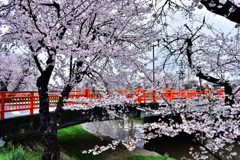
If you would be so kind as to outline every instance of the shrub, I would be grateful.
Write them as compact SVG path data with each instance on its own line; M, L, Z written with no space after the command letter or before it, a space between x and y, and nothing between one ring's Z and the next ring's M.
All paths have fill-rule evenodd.
M10 158L9 156L9 160L30 160L25 154L23 150L21 145L16 148L18 149L14 149L13 147L13 154Z

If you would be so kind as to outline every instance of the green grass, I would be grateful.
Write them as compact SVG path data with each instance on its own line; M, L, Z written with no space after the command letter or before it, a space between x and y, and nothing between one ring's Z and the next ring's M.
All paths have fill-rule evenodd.
M78 125L74 126L73 126L66 128L60 129L58 132L59 143L62 149L67 155L76 159L80 159L93 160L101 159L101 155L94 156L93 154L82 154L83 149L84 150L91 149L97 144L101 145L104 142L97 137L91 134Z
M165 154L165 156L144 156L140 155L136 156L130 156L126 159L121 159L124 160L176 160L172 158L167 157L169 156Z
M58 134L59 142L63 142L75 140L77 138L79 140L86 140L84 139L91 140L98 140L100 139L95 136L91 134L87 131L83 129L80 125L76 125L74 126L73 126L61 129L58 130Z
M61 148L61 152L68 156L67 158L61 157L62 160L68 160L70 156L71 158L72 156L72 160L84 159L91 160L96 160L101 159L101 155L95 156L91 154L82 154L82 151L86 149L91 149L96 144L100 142L101 142L101 140L88 132L78 125L74 126L72 126L67 128L59 129L58 131L58 135L59 141ZM43 152L43 145L42 140L41 142L42 137L41 135L37 135L29 138L17 140L13 141L15 142L10 141L2 148L0 148L0 160L10 160L9 156L10 157L12 157L16 151L17 150L13 148L17 148L20 150L18 151L22 150L23 156L24 154L26 158L28 158L32 160L40 160ZM90 143L90 148L85 148L86 144L89 146ZM18 148L22 143L23 147ZM21 160L20 158L17 159Z
M0 158L1 160L5 160L9 157L7 156L10 155L10 151L9 151L4 148L0 148ZM11 152L11 154L12 154L12 153Z
M129 119L127 120L130 121L131 121L139 123L143 123L144 118L139 117L141 118Z
M0 160L37 160L41 159L42 154L42 150L36 149L30 151L30 150L23 149L22 145L16 145L14 146L11 141L4 147L0 148Z
M0 159L3 160L37 160L41 159L42 151L37 152L37 151L30 152L30 151L23 150L23 148L20 144L17 148L14 148L10 150L5 148L0 148Z

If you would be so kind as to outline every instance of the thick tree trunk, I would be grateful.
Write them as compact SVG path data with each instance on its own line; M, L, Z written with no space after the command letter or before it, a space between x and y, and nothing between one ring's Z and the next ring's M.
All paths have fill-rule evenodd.
M46 76L42 75L38 78L37 83L38 90L39 96L39 100L40 106L39 110L41 122L41 127L40 125L39 131L41 131L43 132L47 130L47 124L48 124L50 120L49 107L48 90L48 78L47 80Z
M41 75L37 80L37 84L39 96L40 106L39 110L41 123L39 130L40 131L44 133L44 137L45 145L44 151L42 157L43 160L51 160L51 159L55 160L59 160L60 158L60 150L58 142L57 133L57 124L55 120L54 119L55 116L51 119L49 111L49 105L48 90L48 86L51 75L54 68L54 62L55 62L52 56L52 54L50 54L50 50L48 50L49 56L49 57L46 62L47 67L44 71L41 67L37 58L38 57L34 57L39 70L41 74ZM62 99L60 98L58 103L57 108L61 108L62 107L61 103ZM56 109L55 114L56 114L58 109ZM53 49L52 51L55 53ZM67 95L68 96L70 90Z
M36 55L34 59L39 70L41 74L41 75L37 80L37 84L39 95L40 107L39 111L40 115L41 123L39 130L40 131L44 133L44 138L45 146L44 151L42 156L42 160L59 160L60 158L60 149L57 134L58 126L61 119L63 115L63 108L62 108L66 102L67 99L71 90L72 90L72 85L69 84L65 86L59 98L55 112L50 117L49 108L48 87L49 81L52 74L53 68L54 70L55 59L53 58L53 54L49 53L52 51L56 56L56 52L54 49L50 49L46 48L48 49L49 57L47 61L46 62L47 67L44 71L42 68ZM82 79L79 72L76 72L76 83L79 83ZM77 63L77 69L82 66L82 62ZM69 82L71 82L71 73L70 76Z
M57 107L50 121L50 122L47 123L47 129L44 133L44 137L45 145L44 152L42 156L42 160L59 160L60 158L60 149L57 134L58 126L63 114L63 110L64 111L62 108L66 102L66 98L67 99L72 88L71 86L67 85L63 90L60 97L58 102Z

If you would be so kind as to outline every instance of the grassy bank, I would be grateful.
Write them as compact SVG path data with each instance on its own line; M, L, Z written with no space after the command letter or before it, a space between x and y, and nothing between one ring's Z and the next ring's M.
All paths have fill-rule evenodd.
M109 143L91 134L78 125L72 126L67 128L61 129L58 132L59 141L61 148L61 159L64 160L80 160L78 159L85 160L126 160L174 160L167 157L169 156L162 157L158 156L145 156L139 155L135 151L130 152L125 148L119 147L115 150L110 150L102 153L102 154L95 156L91 154L82 154L81 152L84 150L90 149L97 145L101 146ZM0 160L37 160L41 159L43 148L42 138L41 135L32 135L34 136L27 137L13 141L7 142L3 148L0 148ZM18 158L15 157L18 156Z
M146 156L138 155L136 156L130 156L126 159L121 159L124 160L175 160L173 158L169 158L168 155L162 156Z

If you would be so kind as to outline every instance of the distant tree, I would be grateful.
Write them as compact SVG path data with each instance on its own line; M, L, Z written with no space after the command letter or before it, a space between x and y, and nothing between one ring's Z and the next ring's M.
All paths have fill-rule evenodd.
M23 56L20 55L16 56L11 54L1 54L0 59L0 72L1 70L0 77L0 90L3 91L11 91L30 90L34 90L36 78L33 72L34 68L30 59L28 59L22 55Z

